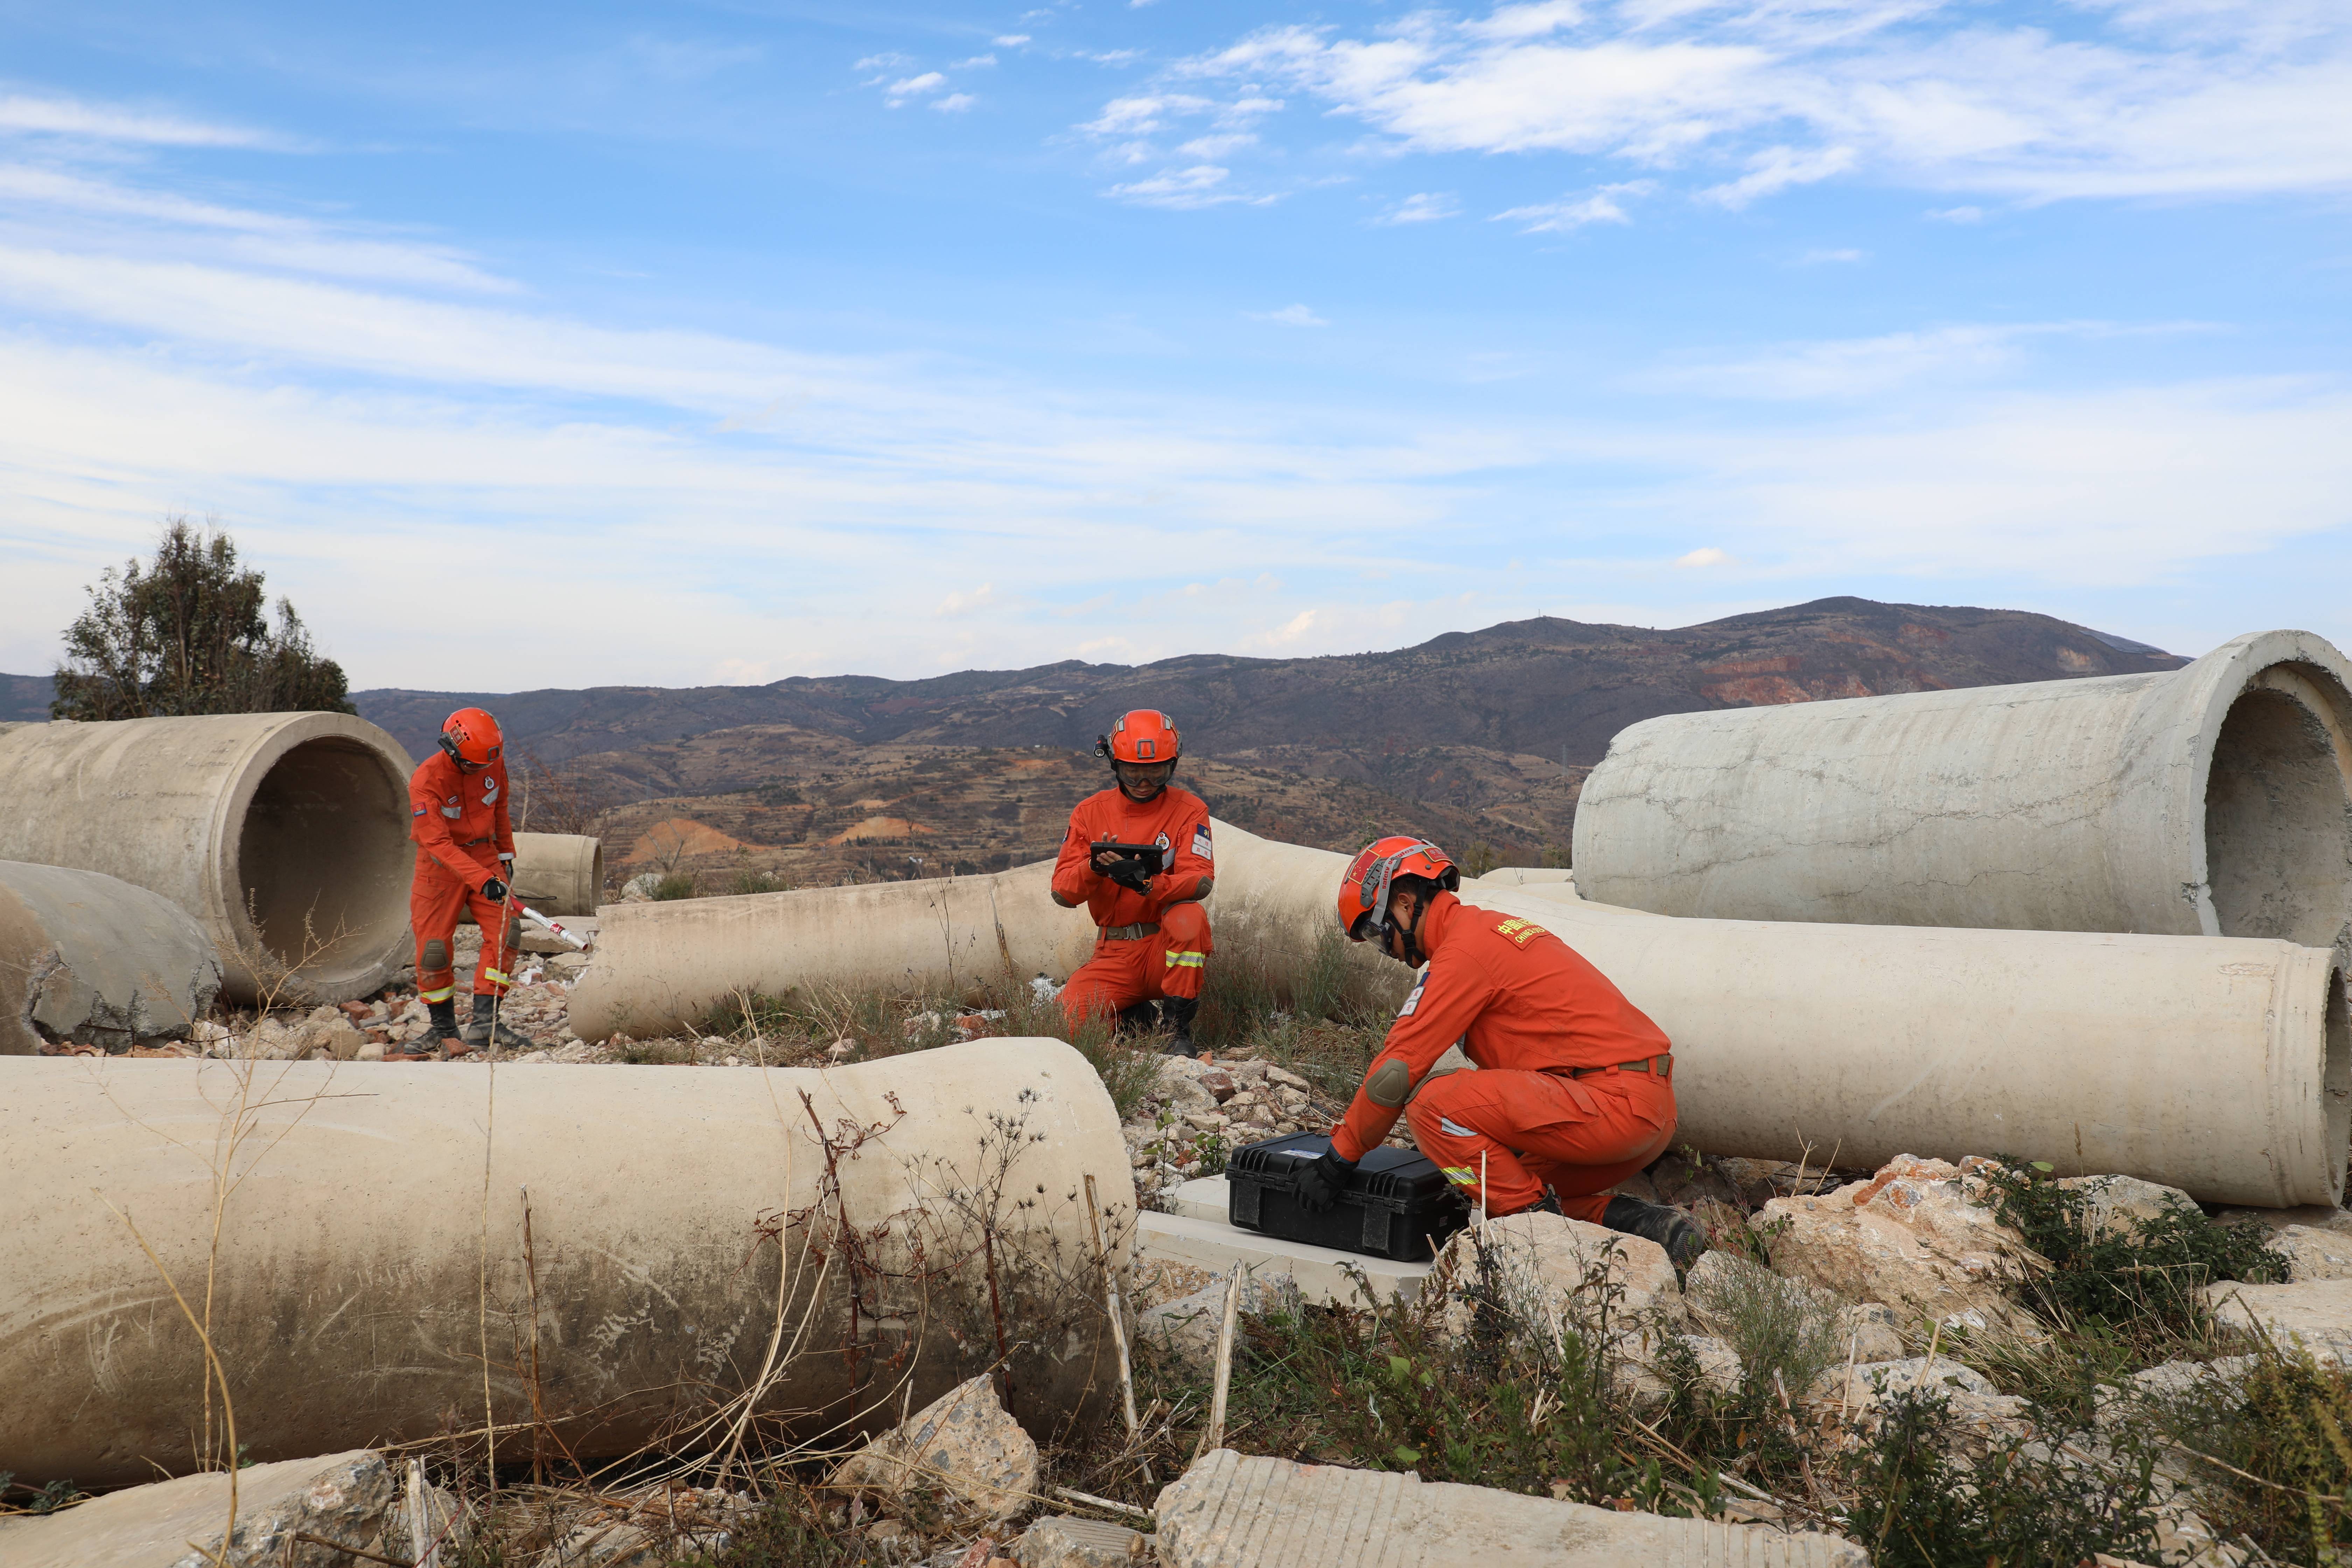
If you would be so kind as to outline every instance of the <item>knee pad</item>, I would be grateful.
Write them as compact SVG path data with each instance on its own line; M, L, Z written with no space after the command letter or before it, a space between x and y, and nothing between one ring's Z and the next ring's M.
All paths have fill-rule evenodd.
M447 944L443 939L433 939L425 943L422 952L424 968L432 971L437 971L448 968L450 964L450 952Z
M503 938L503 942L506 949L510 952L519 950L521 933L521 927L520 921L509 923Z

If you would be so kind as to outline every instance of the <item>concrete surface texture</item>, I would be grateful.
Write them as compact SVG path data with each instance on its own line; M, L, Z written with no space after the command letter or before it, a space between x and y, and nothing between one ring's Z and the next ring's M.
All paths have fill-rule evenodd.
M571 1025L582 1038L602 1038L616 1031L642 1035L683 1027L741 989L775 993L826 985L956 986L980 977L1066 975L1090 952L1095 932L1085 910L1060 910L1050 901L1050 863L1042 862L992 875L601 907L597 960L571 994Z
M514 886L518 897L543 914L554 917L593 915L601 900L604 875L602 839L593 836L517 832L515 836L516 855Z
M101 873L0 860L0 1054L34 1055L44 1044L68 1040L120 1050L157 1038L184 1037L211 1006L221 984L220 966L209 940L191 916L161 896Z
M1252 1274L1291 1276L1306 1302L1365 1306L1363 1289L1369 1289L1375 1302L1415 1300L1432 1263L1408 1263L1301 1243L1240 1229L1219 1218L1205 1218L1146 1211L1138 1216L1135 1245L1138 1255L1223 1274L1238 1263Z
M401 1486L381 1455L362 1449L251 1466L238 1473L235 1529L228 1530L230 1481L225 1473L208 1472L118 1491L48 1517L0 1517L0 1562L13 1568L342 1568L357 1560L349 1553L294 1539L306 1534L406 1562L414 1558L401 1510Z
M2271 1207L2340 1202L2352 1124L2352 1034L2336 952L2277 940L1666 919L1528 889L1477 888L1469 902L1540 923L1591 961L1667 1032L1675 1047L1679 1141L1717 1154L1795 1158L1804 1144L1848 1167L1875 1167L1904 1153L1955 1159L1993 1149L2084 1171L2126 1173L2182 1189L2200 1201ZM1325 926L1346 856L1270 842L1220 823L1218 906Z
M755 1384L783 1322L784 1356L763 1404L808 1426L898 1418L903 1348L918 1406L972 1371L954 1347L985 1345L989 1285L976 1275L929 1278L916 1258L962 1260L980 1253L977 1213L998 1215L993 1253L1008 1310L1035 1310L1057 1333L1012 1363L1014 1415L1052 1425L1116 1385L1080 1188L1091 1173L1122 1256L1135 1198L1115 1107L1086 1059L1055 1039L994 1039L830 1070L573 1067L405 1072L341 1064L0 1058L0 1101L10 1108L0 1176L19 1216L0 1240L0 1467L26 1480L130 1481L189 1468L204 1407L203 1356L163 1273L200 1301L214 1269L213 1332L253 1458L266 1460L433 1435L448 1418L481 1422L487 1337L491 1406L500 1423L530 1418L527 1350L536 1351L540 1402L578 1453L622 1454ZM234 1181L212 1245L218 1179Z
M2178 671L1675 714L1623 729L1582 788L1572 834L1577 886L1589 900L1669 914L1716 918L2273 938L2314 947L2337 944L2352 914L2352 667L2326 639L2301 631L2242 636Z
M351 1000L380 989L411 948L406 901L412 868L405 753L386 732L353 716L318 712L0 725L0 795L11 806L0 818L0 858L102 872L164 896L197 920L221 958L229 995L248 1002L291 967L310 1001Z
M1162 1568L1451 1568L1466 1563L1507 1563L1530 1568L1869 1568L1861 1547L1818 1533L1786 1534L1760 1528L1619 1511L1460 1484L1423 1482L1414 1475L1307 1465L1218 1449L1196 1462L1157 1499L1155 1544Z

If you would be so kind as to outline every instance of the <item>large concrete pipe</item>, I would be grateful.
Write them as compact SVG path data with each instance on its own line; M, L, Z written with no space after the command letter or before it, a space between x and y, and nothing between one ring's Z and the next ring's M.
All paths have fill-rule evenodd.
M1067 974L1090 952L1095 932L1085 911L1061 910L1051 901L1051 863L1041 862L991 875L658 902L608 904L600 909L595 961L574 985L570 1001L570 1025L582 1038L601 1039L616 1031L640 1035L693 1026L726 1000L745 991L776 994L814 985L889 986L917 991L961 985L976 980Z
M191 1024L209 1011L222 979L213 944L190 915L157 894L100 873L0 860L0 1055L28 1055L66 1040L120 1051L143 1042L185 1036Z
M163 1276L201 1312L210 1281L212 1339L251 1459L272 1460L482 1426L488 1410L499 1425L545 1416L574 1454L606 1458L656 1443L721 1446L698 1417L765 1382L764 1415L801 1437L886 1426L1009 1351L1013 1408L1039 1435L1095 1415L1116 1380L1090 1249L1082 1181L1091 1173L1113 1238L1128 1231L1135 1195L1116 1111L1097 1075L1061 1041L1001 1038L829 1070L553 1067L383 1074L337 1064L0 1058L0 1101L9 1108L0 1175L14 1217L0 1243L0 1467L25 1479L119 1483L188 1469L205 1419L202 1352ZM500 1454L529 1450L530 1438L508 1432ZM215 1190L232 1180L215 1240Z
M1572 840L1577 885L1589 899L1669 914L1747 919L2276 938L2314 947L2338 943L2352 915L2352 667L2328 641L2308 632L2276 631L2242 636L2178 671L1679 714L1648 720L1621 731L1581 790Z
M1541 923L1594 963L1673 1038L1681 1141L1710 1152L1794 1158L1801 1144L1846 1166L1870 1166L1904 1152L1943 1157L2004 1152L2049 1161L2066 1173L2121 1173L2178 1186L2204 1201L2279 1207L2340 1201L2352 1129L2352 1037L2336 952L2273 940L1672 919L1584 901L1559 884L1518 889L1465 887L1467 902ZM1318 928L1328 921L1346 856L1259 839L1219 824L1219 905Z
M387 732L353 716L321 713L270 713L0 726L0 858L100 871L161 894L194 917L219 952L229 994L247 1002L291 980L290 991L315 1001L346 1000L381 988L408 950L408 757Z

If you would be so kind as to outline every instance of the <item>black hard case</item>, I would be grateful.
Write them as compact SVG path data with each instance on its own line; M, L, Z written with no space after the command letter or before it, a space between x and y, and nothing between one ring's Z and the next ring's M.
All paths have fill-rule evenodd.
M1409 1262L1424 1261L1467 1221L1467 1206L1432 1162L1420 1153L1383 1146L1367 1152L1334 1208L1317 1215L1302 1208L1296 1194L1299 1174L1330 1148L1328 1135L1302 1132L1244 1146L1232 1155L1227 1169L1230 1221L1234 1226L1307 1244Z

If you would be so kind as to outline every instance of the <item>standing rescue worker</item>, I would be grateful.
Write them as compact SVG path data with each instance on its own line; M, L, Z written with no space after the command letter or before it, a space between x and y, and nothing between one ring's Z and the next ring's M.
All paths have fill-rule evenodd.
M1605 1191L1636 1173L1668 1149L1676 1121L1670 1043L1663 1032L1589 962L1540 925L1461 902L1459 870L1439 847L1394 835L1360 851L1345 872L1337 900L1341 925L1354 942L1372 941L1392 958L1422 971L1327 1151L1303 1175L1300 1200L1315 1213L1333 1205L1358 1160L1382 1142L1402 1111L1418 1146L1469 1199L1493 1216L1538 1209L1655 1240L1683 1269L1706 1248L1704 1232L1681 1210ZM1479 1070L1429 1075L1435 1061L1457 1040Z
M1168 714L1139 709L1123 715L1097 746L1112 768L1115 786L1087 797L1074 810L1052 880L1052 897L1063 908L1087 907L1099 931L1093 957L1072 975L1060 998L1072 1029L1090 1016L1115 1014L1122 1030L1143 1026L1156 999L1170 1037L1169 1054L1196 1056L1190 1032L1212 943L1209 921L1199 902L1212 891L1213 866L1208 809L1202 798L1170 784L1181 750L1181 738ZM1140 858L1105 846L1154 847L1159 852L1156 870Z
M464 1055L496 1037L499 1045L529 1049L533 1042L495 1019L520 942L520 923L507 910L514 854L501 733L492 715L476 707L454 711L444 723L437 751L416 767L411 780L412 837L418 845L411 901L418 990L431 1017L430 1033L404 1049L403 1055L420 1058L439 1046L451 1057ZM471 1016L461 1029L455 1016L452 944L462 912L470 906L483 938L473 978Z

